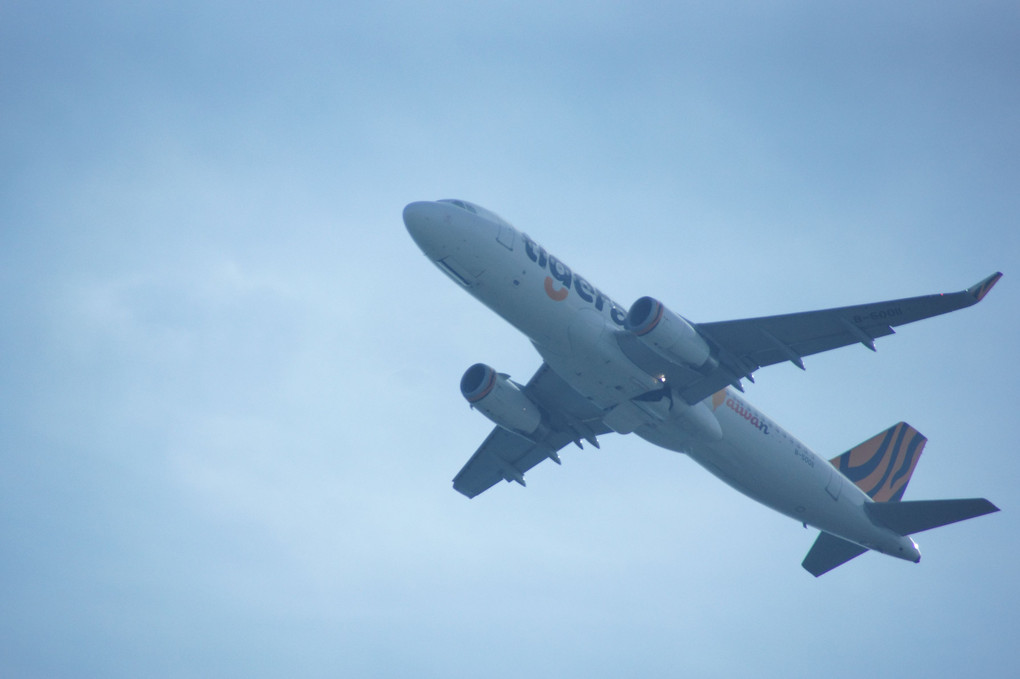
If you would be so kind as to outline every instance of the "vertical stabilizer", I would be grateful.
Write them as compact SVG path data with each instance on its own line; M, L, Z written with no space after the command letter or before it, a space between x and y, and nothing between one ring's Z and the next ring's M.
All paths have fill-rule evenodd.
M876 502L893 502L901 500L927 439L911 426L902 422L829 461L839 471Z

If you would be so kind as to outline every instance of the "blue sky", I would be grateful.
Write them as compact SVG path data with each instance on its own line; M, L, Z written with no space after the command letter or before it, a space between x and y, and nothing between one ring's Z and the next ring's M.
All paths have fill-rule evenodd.
M0 11L0 536L0 672L4 677L253 676L735 676L1002 676L1010 672L1018 613L1016 385L1007 364L1019 343L1020 183L1020 13L1014 3L905 4L731 3L417 3L7 3ZM989 496L1002 513L918 536L924 559L917 566L869 554L815 581L799 565L816 534L738 495L690 461L630 437L606 437L601 451L564 451L564 466L544 465L530 472L528 489L502 485L469 502L449 482L490 428L457 393L462 370L480 360L525 381L540 361L526 339L448 282L417 250L399 219L406 202L463 197L497 211L624 305L649 293L694 321L722 320L962 289L998 269L1007 274L981 306L905 328L870 352L858 346L810 358L806 374L786 365L760 371L748 399L822 455L833 456L903 419L930 437L907 498Z

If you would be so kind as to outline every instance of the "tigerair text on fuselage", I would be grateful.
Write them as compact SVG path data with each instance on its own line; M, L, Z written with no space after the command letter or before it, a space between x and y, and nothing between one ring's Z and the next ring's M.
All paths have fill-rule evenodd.
M526 234L521 234L528 258L548 273L544 285L547 295L555 301L563 301L568 297L571 287L583 301L593 306L597 311L603 311L608 305L610 317L616 325L623 327L627 312L580 276L573 273L569 267L554 256L550 255L539 245Z

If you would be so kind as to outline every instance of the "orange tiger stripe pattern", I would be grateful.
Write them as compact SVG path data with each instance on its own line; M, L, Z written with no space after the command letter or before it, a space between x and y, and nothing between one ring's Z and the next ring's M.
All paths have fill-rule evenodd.
M911 426L901 422L830 461L839 471L876 502L888 502L901 500L927 439Z

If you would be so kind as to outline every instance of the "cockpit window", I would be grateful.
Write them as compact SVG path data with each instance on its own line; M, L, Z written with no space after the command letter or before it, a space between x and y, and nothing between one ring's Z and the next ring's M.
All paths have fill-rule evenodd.
M469 202L457 199L443 199L438 201L439 202L451 204L496 223L505 226L510 227L511 225L505 220L491 211Z
M460 208L468 211L472 213L477 214L478 212L475 206L471 204L461 200L451 199L443 199L437 202L443 202L452 204Z

